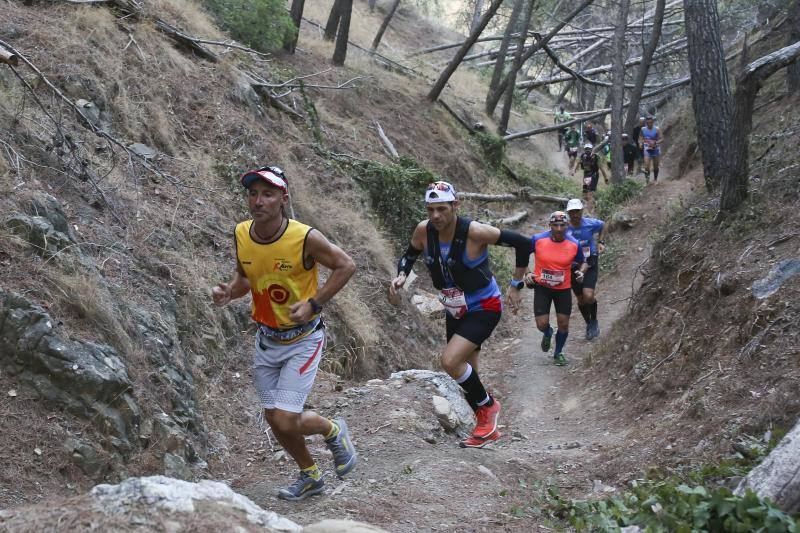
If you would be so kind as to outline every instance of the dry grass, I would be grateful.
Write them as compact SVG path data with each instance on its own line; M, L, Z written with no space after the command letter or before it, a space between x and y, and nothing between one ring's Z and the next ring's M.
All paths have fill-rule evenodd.
M52 272L45 278L49 283L48 287L52 296L53 310L56 316L76 318L79 322L78 327L92 337L98 337L116 348L122 354L127 355L133 352L132 340L126 331L132 328L129 318L124 317L108 289L101 285L95 277L87 274L65 274L58 272Z

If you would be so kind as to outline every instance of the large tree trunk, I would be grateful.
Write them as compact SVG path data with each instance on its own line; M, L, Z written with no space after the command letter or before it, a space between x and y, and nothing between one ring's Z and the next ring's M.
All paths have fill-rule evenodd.
M661 33L664 15L666 0L657 0L652 29L649 40L642 54L642 60L639 66L634 83L634 87L629 96L629 106L627 116L624 127L622 131L630 135L633 129L638 122L639 112L639 104L652 59L661 37Z
M436 101L450 78L468 52L499 8L502 4L504 0L492 0L491 5L478 24L471 33L469 37L462 45L459 49L456 55L441 74L427 95L428 100L432 101Z
M621 0L618 10L618 19L614 34L612 47L614 55L612 59L613 66L612 73L612 86L609 92L611 107L611 128L612 134L610 138L611 152L611 165L612 183L617 184L622 183L625 175L621 135L622 131L625 79L625 67L626 47L625 36L630 0Z
M337 29L339 25L341 16L341 0L335 0L332 6L324 31L324 40L333 41L337 33Z
M522 66L522 59L524 47L534 8L535 0L527 0L526 9L522 19L522 24L519 29L518 43L510 73L511 79L506 90L504 103L498 127L498 134L505 135L507 131L511 108L513 103L513 95L515 88L515 81L517 74Z
M800 422L798 422L790 432L783 438L772 452L741 481L735 492L742 496L746 489L752 489L760 498L768 498L784 511L794 515L800 514Z
M289 36L284 43L284 49L288 52L294 54L296 46L298 40L305 0L293 0L290 11L290 15L297 31Z
M726 157L731 156L730 149L726 144L727 133L731 131L731 96L727 70L720 34L717 0L684 0L684 12L686 32L688 41L688 57L691 77L692 99L696 126L697 140L703 165L706 188L710 192L718 187L724 175Z
M507 54L510 42L516 26L518 18L523 6L524 0L515 0L510 18L505 30L498 53L495 64L487 95L486 106L486 112L491 115L495 107L489 108L489 96L495 89L503 74Z
M375 51L378 47L386 30L398 7L401 0L394 0L375 37L372 44L372 50Z
M749 179L749 137L752 127L752 118L754 105L758 92L766 79L779 70L796 61L800 56L800 41L750 63L744 70L738 79L734 102L733 119L730 126L726 152L727 164L722 185L720 211L722 215L735 211L747 197L747 187Z
M335 49L333 54L332 61L335 65L340 66L344 64L346 56L349 34L349 30L352 8L352 0L336 0L340 7L340 19L336 39Z
M594 0L585 0L555 26L548 34L544 36L540 42L542 44L546 44L565 26L570 23L570 21L587 7L592 4ZM509 82L510 77L506 76L498 85L496 89L487 100L487 107L495 108L501 97L504 93ZM522 59L523 64L535 54L540 49L539 45L534 44L526 51Z
M789 32L787 44L791 44L800 41L800 0L794 0L788 12L787 21L789 24ZM790 94L800 92L800 61L796 61L787 68L787 89Z
M481 19L481 15L483 11L485 3L485 0L475 0L474 8L472 17L470 25L470 35L474 32L475 28L477 28L480 23Z

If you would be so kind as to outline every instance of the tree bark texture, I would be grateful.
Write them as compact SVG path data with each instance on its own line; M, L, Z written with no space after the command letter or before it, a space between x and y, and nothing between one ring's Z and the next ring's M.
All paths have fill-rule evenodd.
M612 86L610 90L611 114L611 129L612 133L610 137L611 151L611 165L612 183L621 184L625 175L621 135L623 122L623 112L625 84L625 69L626 45L625 36L630 0L621 0L618 9L618 19L612 42L613 55L612 64Z
M481 19L481 15L483 11L485 3L485 0L475 0L472 18L470 25L470 34L472 34L477 26L480 24Z
M489 108L489 96L496 87L500 80L503 74L506 58L510 42L515 29L516 24L523 6L524 0L515 0L510 18L503 36L500 47L498 51L492 76L487 94L486 107L486 112L491 115L495 107Z
M347 50L349 34L349 29L351 17L353 0L336 0L340 7L340 18L339 25L336 37L336 42L332 62L338 66L342 66L345 61Z
M514 60L509 74L511 78L506 90L504 103L498 127L498 135L506 135L512 105L515 86L515 81L517 74L522 66L522 59L525 43L533 12L535 0L527 0L524 14L522 18L522 23L519 32L518 42L514 57Z
M736 494L742 495L748 488L753 490L759 497L770 499L786 512L795 515L800 513L800 422L798 422L790 432L780 441L778 445L761 463L748 473L736 489Z
M642 60L637 71L633 90L630 92L628 112L623 131L630 135L633 129L638 122L639 112L639 104L652 59L661 37L661 32L663 23L666 0L657 0L654 14L653 25L648 43L644 49L642 55Z
M479 37L481 32L484 30L503 2L503 0L492 0L490 7L483 16L478 24L467 39L459 49L456 55L441 74L427 95L428 100L432 101L436 101L450 78L475 42Z
M577 15L594 2L594 0L585 0L579 5L554 27L550 31L549 33L542 38L541 43L546 44ZM487 100L487 109L490 107L494 109L505 91L511 77L507 75L503 79ZM525 53L522 60L523 64L531 58L541 47L537 45L532 45Z
M373 50L377 50L381 40L393 17L399 5L400 0L394 0L375 37L373 41L371 49Z
M800 0L794 0L789 9L787 20L789 27L787 44L791 44L800 41ZM787 89L790 94L797 93L800 89L800 61L796 61L787 68Z
M284 49L288 52L294 54L296 46L298 40L305 0L293 0L290 9L290 15L297 31L284 41Z
M736 210L747 197L747 187L749 179L749 138L752 127L752 118L755 101L759 91L766 79L779 70L795 62L800 56L800 41L767 55L749 64L738 79L733 108L733 115L728 137L724 178L722 182L722 190L720 208L721 213L730 213Z
M730 86L720 34L717 0L684 0L684 12L686 32L688 41L688 55L691 78L692 100L696 125L697 140L702 160L706 187L709 192L715 190L721 182L724 175L726 157L731 156L730 147L726 146L727 135L730 131L732 111Z
M337 33L337 28L338 28L341 16L341 0L335 0L332 6L324 31L324 40L333 41Z

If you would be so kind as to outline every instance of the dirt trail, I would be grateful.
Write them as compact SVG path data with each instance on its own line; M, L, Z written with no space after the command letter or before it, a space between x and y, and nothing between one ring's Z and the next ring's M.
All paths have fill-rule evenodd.
M310 399L325 416L342 415L348 420L361 456L361 464L345 482L329 476L327 495L299 503L285 503L273 497L276 489L296 475L290 460L276 458L272 450L254 451L252 464L231 482L233 487L259 503L304 524L325 518L351 518L379 525L391 531L531 531L546 523L533 505L549 485L575 497L589 494L605 457L622 449L629 424L606 415L614 406L604 405L592 388L580 389L577 373L591 371L580 362L591 357L595 344L583 340L585 325L577 309L573 311L570 336L565 351L570 363L566 368L552 365L552 352L544 355L539 348L540 335L533 325L531 291L525 291L525 312L515 317L509 313L483 352L480 373L504 405L501 415L503 439L484 449L459 449L457 436L443 433L431 410L431 390L417 382L381 381L336 392L332 380L321 378ZM601 274L598 289L600 324L604 332L623 314L631 291L631 276L649 252L648 233L664 218L669 204L690 191L693 179L667 180L648 188L639 203L627 211L640 218L636 227L616 236L625 250L614 273ZM323 466L329 469L330 459L318 438L309 444ZM530 233L533 224L520 230Z

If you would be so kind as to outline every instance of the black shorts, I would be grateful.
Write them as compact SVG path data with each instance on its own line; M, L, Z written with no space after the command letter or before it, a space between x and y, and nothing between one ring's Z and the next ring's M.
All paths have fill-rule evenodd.
M599 265L597 260L597 256L591 256L589 261L590 267L584 275L583 283L576 282L574 272L572 275L572 279L571 284L573 293L577 295L582 294L582 290L585 288L595 289L597 283L599 271Z
M571 314L572 304L571 294L569 289L554 289L537 284L534 287L534 316L549 315L550 311L551 303L554 303L556 313L569 316Z
M473 311L465 314L459 319L453 318L450 314L446 313L446 338L448 343L454 334L456 334L477 345L479 350L482 343L488 339L499 322L501 317L501 313L494 311Z
M584 193L596 191L599 179L599 172L593 172L590 174L584 174L583 183L583 191ZM587 183L587 178L591 178L590 183Z

